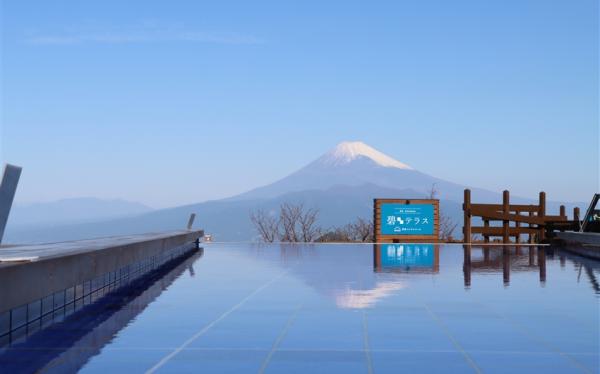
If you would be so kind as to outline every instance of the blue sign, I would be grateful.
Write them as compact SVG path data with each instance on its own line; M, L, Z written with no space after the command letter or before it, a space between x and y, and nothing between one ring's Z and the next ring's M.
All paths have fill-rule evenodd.
M431 204L410 204L388 203L382 203L380 207L381 211L380 222L380 231L382 235L434 235L434 206Z
M404 267L434 267L434 262L435 250L434 245L428 244L420 244L416 245L410 244L390 244L381 246L381 265L383 268Z

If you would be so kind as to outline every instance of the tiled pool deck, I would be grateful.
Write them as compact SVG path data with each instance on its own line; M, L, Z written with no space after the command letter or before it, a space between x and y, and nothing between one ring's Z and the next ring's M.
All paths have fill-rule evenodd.
M205 247L203 256L196 255L114 297L110 297L86 314L74 314L48 329L0 350L0 367L19 369L19 361L46 372L82 371L87 372L272 372L276 373L485 372L580 372L597 373L599 369L599 331L600 264L551 249L523 248L465 249L461 246L377 247L366 245L289 245L211 244Z

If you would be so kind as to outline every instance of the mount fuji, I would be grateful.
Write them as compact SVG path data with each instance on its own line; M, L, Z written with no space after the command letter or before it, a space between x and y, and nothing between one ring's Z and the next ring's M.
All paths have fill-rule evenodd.
M300 203L319 210L319 224L324 228L344 225L359 217L372 218L373 198L423 198L428 197L433 185L438 192L441 212L460 224L462 217L462 201L465 186L438 178L421 172L361 142L344 142L299 170L275 182L229 198L159 210L121 218L50 227L24 228L9 225L6 235L7 241L26 243L71 240L95 237L180 229L185 226L190 213L197 213L196 227L202 227L218 241L243 241L256 239L256 232L249 219L250 212L256 208L275 213L283 202ZM471 187L473 199L478 202L499 202L502 198L500 193ZM515 197L510 198L516 203L534 203L534 200ZM548 201L548 211L557 211L559 204ZM566 204L569 210L574 205Z
M443 180L426 174L414 169L410 166L388 156L362 142L353 142L343 142L303 168L280 180L266 186L260 187L231 198L237 200L273 198L291 192L297 192L307 190L325 190L338 186L350 186L373 185L389 189L412 190L417 193L419 197L427 196L434 184L439 193L438 198L462 201L465 186ZM493 192L480 189L472 189L478 198L484 200L497 199L498 194Z

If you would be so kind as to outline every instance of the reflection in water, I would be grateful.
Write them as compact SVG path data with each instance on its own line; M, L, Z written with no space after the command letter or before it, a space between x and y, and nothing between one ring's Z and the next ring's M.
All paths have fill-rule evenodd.
M408 272L439 273L439 245L427 244L375 244L373 247L373 263L375 272Z
M177 278L187 269L193 274L192 263L203 255L203 249L191 253L169 261L159 268L146 274L127 285L109 293L65 318L63 322L57 323L45 329L40 330L29 336L23 341L12 345L0 351L0 366L3 372L11 373L24 372L75 372L82 368L90 358L100 353L101 349L110 343L119 331L125 327L135 318Z
M460 251L461 246L445 246L429 244L379 244L373 245L370 256L366 257L365 245L350 249L340 245L279 245L278 252L280 258L278 262L289 268L290 272L319 292L334 300L339 308L361 309L375 307L377 303L409 287L419 274L429 274L436 277L441 272L448 274L455 271L454 263L446 263L446 269L441 269L442 253L446 259L454 258L455 252ZM501 274L503 285L509 287L512 273L537 272L540 286L545 286L547 267L546 252L553 253L551 249L544 247L505 246L489 247L463 246L463 263L462 272L465 288L470 288L473 273ZM600 287L589 265L581 265L583 259L569 258L575 265L580 267L582 273L587 275L595 290ZM257 246L254 252L260 257L272 257L273 247L265 246ZM365 267L367 261L371 262L371 272Z
M600 284L594 272L595 271L600 271L600 261L593 260L554 248L549 248L547 252L549 257L554 258L557 254L563 267L567 260L571 260L577 269L578 275L577 279L578 283L581 281L582 273L583 272L594 290L598 294L600 294Z
M358 290L348 289L336 297L336 304L339 308L346 309L361 309L373 307L377 302L395 293L396 291L406 287L405 283L399 282L393 282L388 281L384 282L378 282L375 287L376 288L365 290Z
M464 255L463 266L464 286L468 289L471 285L471 276L472 272L497 272L502 268L502 276L504 285L509 287L510 283L511 271L515 272L530 271L538 271L540 283L543 285L546 281L546 256L544 248L530 246L526 248L526 254L520 246L478 247L464 244L463 249Z

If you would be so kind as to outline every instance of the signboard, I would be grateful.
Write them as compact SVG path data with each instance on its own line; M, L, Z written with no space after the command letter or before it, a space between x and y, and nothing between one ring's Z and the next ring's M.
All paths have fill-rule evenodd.
M374 204L375 242L437 242L439 229L439 201L432 199L375 199Z
M380 218L381 224L381 233L384 235L432 235L434 232L434 208L432 204L412 204L408 205L393 203L381 204Z

